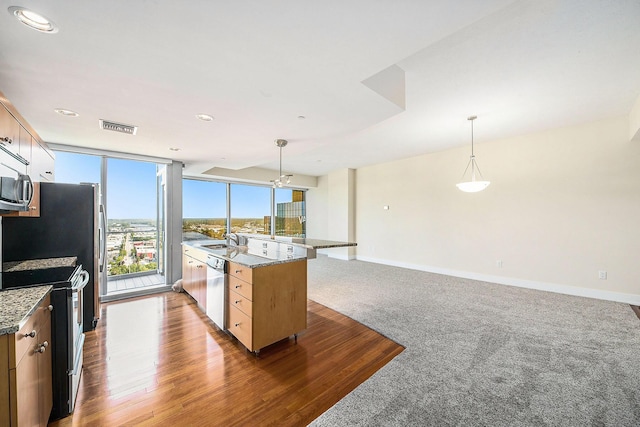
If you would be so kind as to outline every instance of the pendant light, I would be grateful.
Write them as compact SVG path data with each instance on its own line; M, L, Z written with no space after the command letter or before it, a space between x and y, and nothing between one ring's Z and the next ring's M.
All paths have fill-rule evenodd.
M282 174L282 148L287 145L288 141L283 139L278 139L274 141L277 147L278 146L280 150L279 173L278 179L270 181L273 183L273 188L281 188L285 185L290 184L292 175L288 174Z
M478 116L471 116L467 118L471 123L471 154L470 159L464 172L462 177L464 181L467 172L471 166L471 180L461 182L455 185L462 191L467 192L478 192L483 190L490 185L490 181L484 180L475 159L473 145L473 122ZM479 180L476 179L476 171L479 176Z

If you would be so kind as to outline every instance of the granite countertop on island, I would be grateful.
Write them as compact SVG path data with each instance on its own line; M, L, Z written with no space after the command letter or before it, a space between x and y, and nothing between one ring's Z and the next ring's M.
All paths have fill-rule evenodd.
M12 334L18 331L50 292L54 288L50 285L38 286L11 289L0 291L0 335Z
M216 257L242 265L249 268L256 268L302 260L306 259L305 256L290 254L275 250L256 251L246 246L226 246L225 240L196 240L186 241L181 244L192 247L203 251Z
M343 247L353 247L358 245L354 242L346 242L325 240L321 239L305 238L294 237L274 236L259 234L254 234L238 233L238 235L254 239L268 241L275 241L281 243L289 244L315 250L319 249L323 249Z

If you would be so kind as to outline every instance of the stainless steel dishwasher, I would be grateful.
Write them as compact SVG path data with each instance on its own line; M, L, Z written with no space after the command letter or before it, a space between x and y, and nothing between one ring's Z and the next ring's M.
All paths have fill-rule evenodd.
M207 254L207 275L206 298L206 315L222 330L226 330L226 300L227 262L223 259Z

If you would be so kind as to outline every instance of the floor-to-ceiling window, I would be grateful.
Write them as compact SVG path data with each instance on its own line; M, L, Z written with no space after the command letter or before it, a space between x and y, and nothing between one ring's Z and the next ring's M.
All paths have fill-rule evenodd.
M270 234L271 214L271 187L253 185L231 184L230 199L231 226L230 231L236 233Z
M301 190L276 188L275 191L276 215L276 222L275 235L279 236L306 237L306 215L305 192Z
M219 182L195 180L191 179L183 179L183 240L194 240L206 238L217 239L223 239L227 229L227 184Z
M157 249L158 232L157 221L157 166L153 163L122 159L107 158L107 224L108 230L107 237L108 247L107 256L109 276L146 272L156 272L158 268Z
M82 154L63 151L56 151L56 182L77 183L87 182L100 183L103 203L106 208L106 279L101 288L101 297L108 300L147 291L152 288L166 285L163 274L164 258L164 196L161 176L166 165L150 162L110 157L105 155Z
M298 189L274 189L270 186L262 185L250 185L183 178L183 240L192 240L208 238L215 239L223 239L226 232L257 234L271 234L272 223L275 223L274 235L283 236L306 237L305 191ZM271 220L275 215L275 221Z

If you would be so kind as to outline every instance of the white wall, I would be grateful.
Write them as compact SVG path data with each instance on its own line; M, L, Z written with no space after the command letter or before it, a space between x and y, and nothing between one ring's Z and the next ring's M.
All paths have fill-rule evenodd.
M312 219L307 224L307 237L344 242L355 242L355 169L341 169L332 172L328 175L318 178L318 187L308 190L306 199L308 215ZM355 247L343 247L318 251L331 257L343 259L355 259L356 251Z
M609 120L476 145L476 158L485 178L493 182L481 193L462 193L455 186L468 160L469 147L461 148L358 169L356 175L356 227L357 255L359 259L502 283L640 304L640 271L637 266L640 247L640 143L629 140L629 117L622 117ZM598 278L598 270L606 270L608 277L605 281ZM313 218L316 212L310 209L308 217Z
M328 239L328 215L329 211L328 186L328 176L320 176L317 180L317 187L309 189L306 193L306 209L307 213L306 232L307 237L319 239Z

